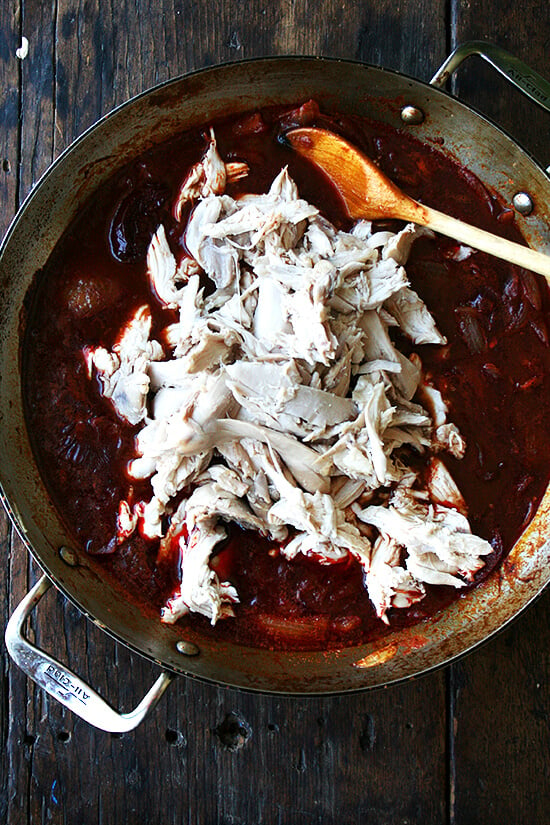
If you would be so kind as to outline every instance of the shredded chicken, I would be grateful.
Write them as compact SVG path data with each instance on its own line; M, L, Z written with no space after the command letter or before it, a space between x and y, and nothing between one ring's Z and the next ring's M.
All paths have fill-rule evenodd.
M174 206L173 212L177 221L181 220L183 208L185 204L212 194L223 194L228 182L233 182L247 176L249 171L247 163L234 162L225 164L219 154L213 129L211 130L210 143L207 151L201 161L194 165L188 173L182 185Z
M356 503L352 508L360 520L373 525L407 551L406 568L418 581L440 585L449 585L459 588L464 586L484 564L483 556L492 552L492 547L488 542L472 534L467 518L455 509L418 500L409 491L401 490L399 496L394 494L388 507L376 505L361 509Z
M179 563L181 571L181 583L179 589L167 602L161 613L162 622L172 623L191 611L203 614L210 619L213 625L220 618L233 615L231 604L239 600L234 588L227 582L221 583L216 574L209 566L210 555L218 542L226 537L226 533L215 517L204 519L195 523L190 529L187 540L182 535L179 539Z
M367 589L371 600L376 609L377 615L388 625L387 611L392 607L405 608L421 600L425 594L425 588L411 573L403 568L400 564L402 549L398 542L382 532L373 547L369 562L366 578Z
M103 347L85 349L85 356L90 372L94 366L102 384L103 395L111 400L118 414L132 425L142 422L146 415L146 403L150 385L148 370L150 363L164 357L163 348L158 341L149 341L152 320L148 306L142 306L128 322L111 354Z
M127 467L130 479L150 479L153 493L149 501L119 503L118 538L125 541L137 527L146 535L160 538L160 559L177 548L181 582L162 612L162 621L173 622L190 611L203 613L212 623L232 614L239 597L231 583L220 581L209 560L227 533L222 523L232 522L281 542L281 553L290 560L301 553L327 565L352 555L364 569L366 590L381 621L389 622L388 610L407 607L425 596L425 584L466 585L483 565L492 545L470 532L464 499L438 453L464 454L465 444L438 390L430 384L417 351L406 357L395 345L392 329L397 328L417 347L446 343L427 307L409 285L405 267L415 238L432 234L411 224L398 233L373 231L371 223L361 221L349 233L335 229L300 193L284 168L266 193L231 197L226 186L249 171L245 164L227 164L220 158L212 131L206 154L189 172L172 207L188 252L178 258L162 224L153 237L146 261L152 297L171 313L162 337L170 355L151 336L151 312L145 306L129 319L111 353L101 347L86 351L89 372L98 374L103 392L123 419L141 426L136 438L136 454ZM429 457L426 484L409 460L415 454ZM182 220L186 204L193 210Z

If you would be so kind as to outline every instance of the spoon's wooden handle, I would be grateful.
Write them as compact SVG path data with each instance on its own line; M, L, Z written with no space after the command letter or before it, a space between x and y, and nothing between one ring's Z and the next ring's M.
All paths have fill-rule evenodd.
M422 223L433 230L457 240L474 248L488 253L514 264L541 274L550 282L550 256L536 251L530 248L497 236L433 209L422 205ZM417 216L415 221L420 222Z

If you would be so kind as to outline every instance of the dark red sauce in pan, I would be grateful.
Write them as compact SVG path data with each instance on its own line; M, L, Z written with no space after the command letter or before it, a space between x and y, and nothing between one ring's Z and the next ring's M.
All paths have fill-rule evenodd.
M89 552L127 599L156 612L175 588L176 560L157 566L157 544L136 535L117 547L114 538L119 499L132 497L124 468L132 454L136 429L120 421L87 375L81 349L88 344L111 347L123 322L137 306L147 302L153 311L154 336L167 325L167 316L150 295L145 274L145 253L152 234L162 220L175 251L185 243L169 212L186 171L204 153L205 137L198 131L151 150L101 189L65 233L44 270L38 273L29 299L23 376L27 421L37 461L53 500L75 541ZM465 498L472 530L490 541L494 549L477 580L485 578L511 548L533 515L549 481L550 427L550 359L548 342L549 298L544 279L479 252L461 262L454 259L457 243L440 238L415 242L407 270L413 286L426 302L450 344L419 348L423 364L449 405L449 420L456 422L468 445L464 460L445 458ZM409 135L362 119L324 116L313 103L293 111L269 110L215 124L221 157L248 162L251 175L227 191L265 191L282 166L287 165L304 198L316 204L339 227L347 224L337 195L323 176L276 140L281 131L294 125L319 125L338 130L364 149L410 195L430 205L515 240L521 240L511 212L471 174ZM212 561L222 579L231 579L240 595L236 618L219 622L214 629L200 615L182 619L207 632L245 644L284 648L318 649L358 643L390 631L374 616L358 564L352 560L328 566L300 557L290 563L282 558L275 544L232 526L230 536ZM389 611L393 628L427 617L461 593L451 588L428 588L428 597L408 610ZM149 483L133 484L134 500L150 497Z

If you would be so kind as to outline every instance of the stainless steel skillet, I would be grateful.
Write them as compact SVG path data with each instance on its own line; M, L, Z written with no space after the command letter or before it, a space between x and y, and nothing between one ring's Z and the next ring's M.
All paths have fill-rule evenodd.
M542 106L550 109L550 85L518 61L489 44L467 44L452 55L428 85L395 72L348 61L293 57L251 61L210 68L169 82L135 98L98 122L56 161L20 209L0 250L0 479L5 504L27 547L46 574L18 607L6 628L6 644L16 663L50 693L92 724L110 731L126 731L138 724L165 689L173 674L185 674L246 689L294 694L336 693L386 685L439 666L475 647L509 622L543 589L550 576L548 532L550 493L546 495L535 518L502 567L483 584L427 623L395 632L382 643L336 651L307 653L283 653L238 646L162 624L130 604L121 604L119 596L102 577L92 558L74 544L53 507L34 461L25 426L21 393L21 321L26 295L34 275L45 262L68 223L101 183L152 144L224 116L270 105L291 105L311 97L319 100L325 109L361 115L413 131L416 136L467 166L490 190L495 190L518 211L518 225L532 247L550 252L550 183L547 175L514 141L486 119L438 88L467 54L480 53ZM100 627L141 654L159 663L166 670L132 714L118 714L68 669L32 646L23 633L23 622L52 582Z

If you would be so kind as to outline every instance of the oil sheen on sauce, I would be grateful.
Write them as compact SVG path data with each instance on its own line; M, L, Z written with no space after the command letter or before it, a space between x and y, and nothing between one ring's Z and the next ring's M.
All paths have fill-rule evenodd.
M127 599L156 614L175 587L176 559L157 566L157 544L136 534L118 547L114 538L118 504L129 484L124 470L132 453L136 429L118 419L87 374L82 354L83 346L112 346L122 321L138 306L148 302L153 314L153 337L167 325L167 315L151 299L145 272L145 253L154 230L163 221L174 250L185 248L181 231L170 216L170 208L188 168L202 156L206 135L197 130L150 150L101 188L62 237L44 270L38 272L27 305L23 374L27 421L37 461L53 501L76 542L94 556L94 561ZM440 238L416 241L406 269L412 284L427 304L449 345L422 347L423 366L449 406L449 419L457 424L468 445L464 460L445 459L466 501L472 530L491 542L494 549L475 583L489 574L511 548L533 515L548 483L550 451L548 301L547 285L537 276L479 252L460 261L455 241ZM200 630L244 644L283 649L316 649L356 644L428 617L460 594L450 587L428 588L428 597L408 610L389 610L390 630L376 618L364 587L362 571L353 559L324 567L304 557L286 562L274 543L233 526L211 563L222 579L234 582L240 597L235 618L218 622L213 629L202 616L184 618ZM348 226L341 204L329 181L276 140L283 129L299 125L320 125L337 130L362 148L405 192L425 203L514 240L521 240L511 212L466 170L409 135L357 117L326 116L311 102L291 110L265 110L214 124L219 150L225 160L246 160L250 176L227 190L233 195L241 191L263 192L285 164L304 198L320 207L323 214L340 228ZM150 497L148 481L134 485L136 497Z

